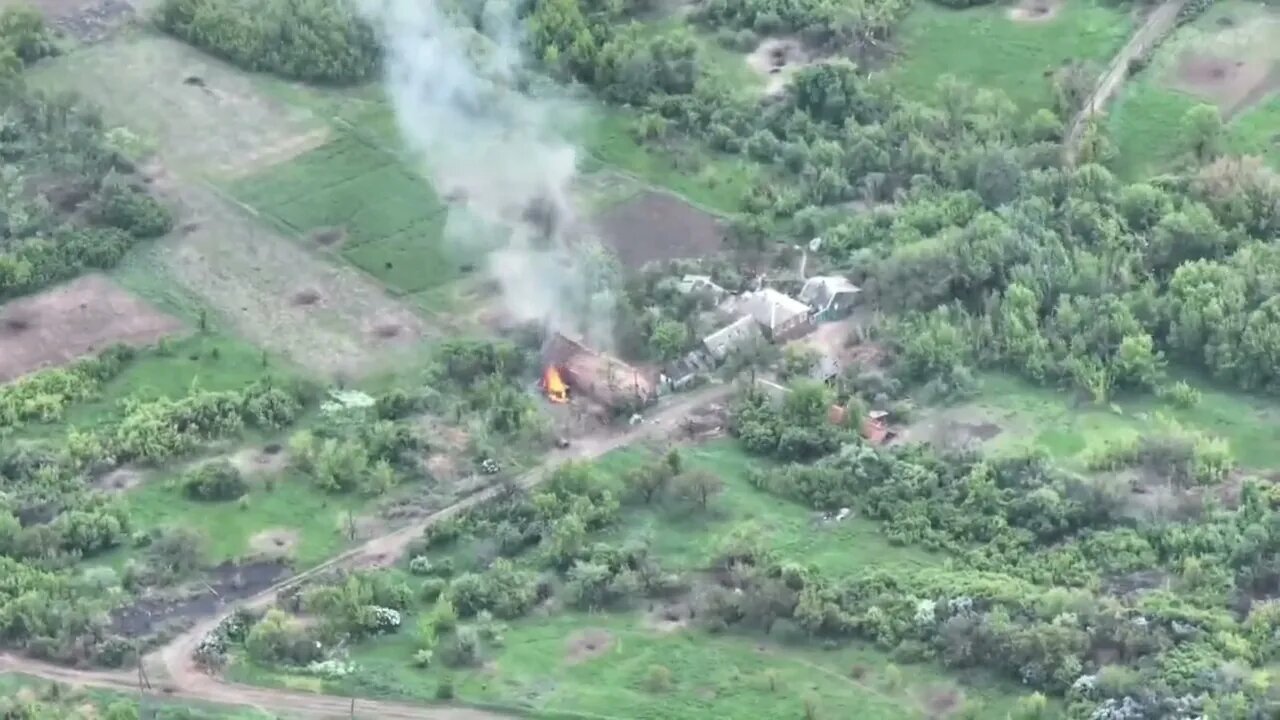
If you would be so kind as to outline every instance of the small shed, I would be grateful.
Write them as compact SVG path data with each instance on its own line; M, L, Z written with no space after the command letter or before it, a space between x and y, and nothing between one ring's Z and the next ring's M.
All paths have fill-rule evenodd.
M815 316L818 320L831 320L846 316L852 308L861 289L842 276L813 276L806 281L800 292L800 300L806 303L813 309Z
M861 431L862 436L871 443L877 445L883 445L896 437L897 433L888 427L888 413L884 411L870 411L862 422Z
M677 289L683 294L698 293L704 293L710 295L717 303L729 294L727 290L714 282L709 275L685 274L676 284Z
M821 352L810 370L809 375L810 379L825 383L829 383L836 379L840 374L842 369L839 359L833 355Z

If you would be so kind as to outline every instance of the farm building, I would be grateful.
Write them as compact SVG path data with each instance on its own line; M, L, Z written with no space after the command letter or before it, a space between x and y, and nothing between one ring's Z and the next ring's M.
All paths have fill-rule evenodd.
M718 362L722 362L731 355L737 353L748 352L756 345L764 341L761 329L752 316L744 315L731 323L719 329L703 338L703 344L708 354Z
M860 289L844 277L836 276L815 276L807 279L798 297L813 309L816 319L821 320L837 319L846 315L850 312Z
M682 294L705 293L718 302L728 295L728 291L714 282L710 276L702 275L686 274L676 283L676 287Z
M809 306L785 294L771 288L764 289L744 293L727 301L721 308L737 314L748 315L754 319L767 338L776 343L794 339L808 333L813 328Z
M549 368L553 368L568 388L570 396L577 395L588 397L609 408L622 409L645 405L656 399L656 389L653 379L647 374L608 354L592 350L581 343L555 332L544 346L543 357Z

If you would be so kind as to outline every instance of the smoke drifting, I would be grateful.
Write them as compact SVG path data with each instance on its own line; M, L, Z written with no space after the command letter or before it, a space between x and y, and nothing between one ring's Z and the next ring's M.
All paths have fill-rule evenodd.
M584 240L569 194L576 167L576 151L558 131L573 117L571 104L518 89L522 60L515 4L501 0L461 0L467 16L450 14L435 0L364 0L362 10L384 37L386 84L402 135L420 157L440 195L460 201L449 206L444 238L460 248L489 247L498 238L497 247L487 253L488 269L500 284L506 311L518 321L545 321L554 329L578 334L599 345L611 345L612 296L594 263L599 257Z

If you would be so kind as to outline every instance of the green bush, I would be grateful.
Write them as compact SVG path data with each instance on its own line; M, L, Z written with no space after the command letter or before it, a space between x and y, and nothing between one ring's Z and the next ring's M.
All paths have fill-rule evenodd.
M17 5L0 11L0 47L8 49L26 65L57 53L57 48L52 35L38 11L27 5Z
M208 501L224 501L239 498L247 492L248 486L238 469L226 459L205 464L185 474L182 483L185 494L192 499Z
M115 177L110 177L103 184L98 194L95 212L98 220L102 224L122 230L138 238L153 238L164 234L172 228L172 217L168 210L152 197Z
M342 0L165 0L158 11L157 24L164 30L200 48L249 70L273 73L288 78L313 82L340 84L357 83L371 78L378 69L380 50L373 29Z

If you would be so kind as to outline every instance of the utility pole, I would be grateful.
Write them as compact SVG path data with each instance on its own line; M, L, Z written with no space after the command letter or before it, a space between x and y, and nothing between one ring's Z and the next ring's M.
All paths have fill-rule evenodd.
M138 716L140 720L150 720L154 717L154 713L148 708L147 697L147 691L151 690L151 685L145 671L142 660L142 653L135 647L137 666L139 701L139 709Z

